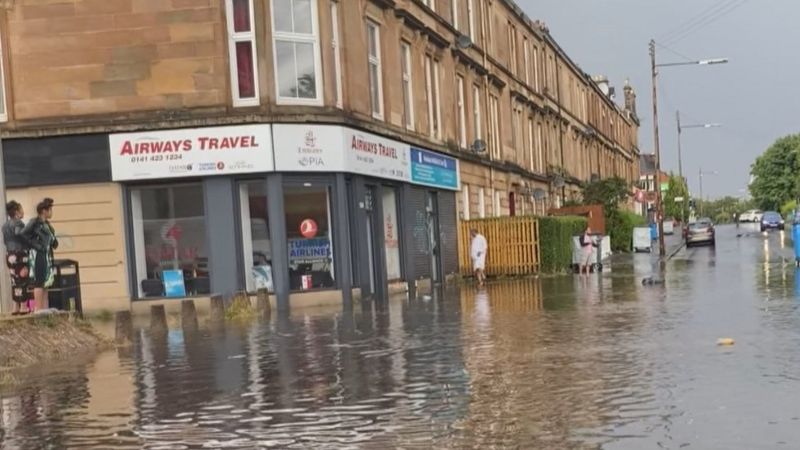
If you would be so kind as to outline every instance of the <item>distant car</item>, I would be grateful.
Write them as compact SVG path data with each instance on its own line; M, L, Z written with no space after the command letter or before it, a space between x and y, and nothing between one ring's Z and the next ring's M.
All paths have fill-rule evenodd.
M739 218L739 222L748 222L757 223L761 221L764 213L759 210L750 210L741 214Z
M761 222L760 228L762 232L771 229L775 229L784 230L785 226L785 221L779 213L772 211L764 212Z
M686 230L686 244L688 248L696 245L705 244L713 246L715 245L715 229L711 219L703 218L689 224Z

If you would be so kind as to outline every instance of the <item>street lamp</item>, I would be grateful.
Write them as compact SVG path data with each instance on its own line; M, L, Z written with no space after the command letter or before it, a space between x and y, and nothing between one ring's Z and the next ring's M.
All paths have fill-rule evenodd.
M715 123L696 124L682 125L681 122L680 112L676 110L676 116L678 136L678 154L679 176L681 180L683 180L682 159L682 145L681 138L683 129L705 129L721 127L721 124ZM684 202L683 209L683 215L682 220L686 222L688 209L687 211L688 202Z
M699 193L700 201L698 204L698 210L699 216L702 216L702 212L703 212L702 208L704 200L703 193L703 179L704 175L716 175L720 173L716 170L708 171L704 171L701 167L699 170Z
M665 67L691 65L711 65L728 63L728 59L724 58L657 64L656 59L656 44L655 40L651 40L649 46L651 61L652 87L653 119L654 143L654 148L656 163L656 181L661 171L658 120L657 97L657 79L659 67ZM663 197L659 186L656 187L656 220L658 221L659 241L659 253L662 257L666 255L666 250L663 229Z

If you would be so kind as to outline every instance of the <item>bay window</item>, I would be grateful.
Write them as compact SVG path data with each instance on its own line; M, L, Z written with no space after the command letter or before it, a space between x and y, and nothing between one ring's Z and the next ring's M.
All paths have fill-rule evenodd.
M228 33L231 80L233 106L255 106L259 104L259 97L254 19L252 0L226 0L226 6Z
M317 13L317 0L272 0L273 45L277 100L279 104L299 104L322 105L322 82Z

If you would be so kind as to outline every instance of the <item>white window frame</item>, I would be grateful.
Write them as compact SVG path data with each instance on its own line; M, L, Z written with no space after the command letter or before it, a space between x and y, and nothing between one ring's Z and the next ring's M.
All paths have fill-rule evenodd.
M491 152L495 159L499 158L501 155L500 143L499 108L499 100L495 95L490 95L490 131L491 133L490 140L492 147Z
M335 90L336 99L335 103L338 108L343 108L343 97L342 76L341 55L339 26L338 1L331 1L330 8L332 27L332 46L334 57L334 72L336 89Z
M3 57L5 50L3 44L2 39L0 39L0 89L2 89L2 102L0 102L0 106L2 107L2 111L0 111L0 122L8 122L8 112L7 91L5 83L5 65L3 61Z
M233 0L226 0L226 10L228 33L229 57L229 62L231 77L231 89L232 103L234 107L247 107L260 105L260 95L257 54L257 45L255 37L254 9L253 0L248 0L250 27L248 32L236 32L234 26L234 21ZM239 42L250 42L251 46L251 55L253 68L254 98L242 98L239 92L238 71L236 44ZM0 120L5 121L5 109L4 107Z
M374 67L377 73L377 77L375 81L377 84L376 94L377 92L377 111L375 108L374 99L371 97L372 93L372 87L370 87L370 106L373 118L383 120L384 116L383 93L382 80L383 82L382 72L381 53L380 24L368 18L366 22L368 59L368 69L371 73ZM375 54L370 54L369 43L374 36ZM373 81L370 75L368 75L369 84Z
M432 11L436 11L435 4L435 0L422 0L424 5L425 5L431 9Z
M468 34L473 41L475 40L475 25L474 4L474 0L467 0L468 27Z
M323 79L320 46L320 41L318 17L318 0L311 0L311 6L312 34L302 34L290 32L284 32L278 31L275 22L275 14L271 14L272 18L272 42L273 58L277 57L277 41L297 43L312 44L313 50L315 69L316 98L312 99L289 97L284 97L280 95L279 72L279 66L276 59L273 61L275 82L276 105L301 105L320 106L324 105L323 85L322 81ZM270 0L271 11L275 11L274 4L274 0Z
M482 128L481 105L481 88L477 85L473 85L472 96L473 94L473 127L475 134L475 140L482 139Z
M517 60L516 35L516 29L509 21L508 32L509 47L510 61L510 68L512 73L517 74Z
M453 27L457 30L459 30L459 12L458 3L462 0L451 0L451 7L452 23Z
M441 114L440 89L439 80L439 62L434 59L431 55L426 55L425 63L426 81L426 86L428 106L429 120L429 126L430 136L435 139L440 140L442 131Z
M479 218L482 218L481 219L486 217L486 208L485 195L485 191L483 187L480 187L478 192L479 198L478 197Z
M528 169L532 172L535 172L535 167L536 163L534 159L534 123L533 118L529 116L528 119L528 141L529 165Z
M524 76L526 85L530 86L530 71L529 67L530 63L529 48L529 41L527 37L523 37L523 48Z
M539 51L537 46L533 46L534 78L534 87L535 91L539 92L541 91L540 76L540 68Z
M457 75L457 105L458 135L460 147L463 148L467 148L466 115L465 94L464 77L460 75Z
M405 41L401 41L401 74L403 86L404 104L404 114L405 126L407 130L414 131L415 127L415 115L413 89L413 76L412 53L411 44Z

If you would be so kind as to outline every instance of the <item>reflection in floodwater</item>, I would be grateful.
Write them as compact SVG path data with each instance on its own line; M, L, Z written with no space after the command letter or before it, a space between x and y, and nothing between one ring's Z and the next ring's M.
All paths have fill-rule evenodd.
M490 283L484 290L469 286L444 290L424 299L394 299L385 308L357 308L357 313L279 318L273 322L158 335L141 329L131 350L103 354L89 364L70 364L30 379L20 388L0 394L0 438L3 448L433 448L632 449L655 448L789 448L798 438L795 393L799 387L800 357L795 356L800 340L800 292L797 271L782 259L791 248L779 234L737 236L734 228L719 227L718 250L700 247L682 251L669 263L664 285L642 286L641 279L654 271L652 255L619 256L607 272L586 277L564 276ZM725 349L715 346L718 337L733 337L737 345Z

